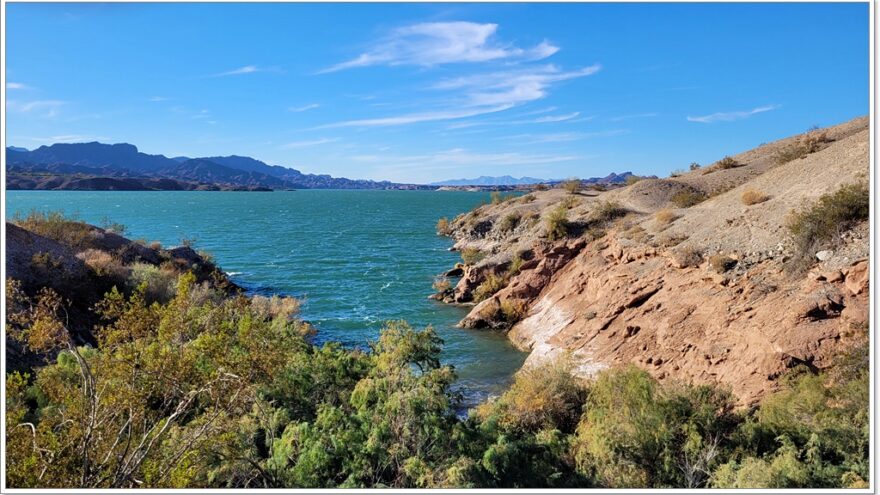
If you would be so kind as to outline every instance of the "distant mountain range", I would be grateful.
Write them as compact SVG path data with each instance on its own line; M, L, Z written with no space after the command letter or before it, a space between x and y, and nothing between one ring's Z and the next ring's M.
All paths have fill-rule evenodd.
M192 158L144 154L131 144L107 144L92 142L71 144L66 143L43 146L31 151L24 148L6 147L8 189L100 189L133 190L169 189L174 190L208 189L257 190L284 189L434 189L429 186L393 183L386 181L356 180L325 175L305 174L295 169L270 165L250 157L236 156Z
M517 178L507 175L498 177L488 176L482 176L472 179L456 179L430 183L431 185L438 186L511 186L541 184L556 184L562 181L561 179L542 179L530 177L525 177ZM627 178L633 175L631 172L625 172L620 174L612 173L605 177L597 177L586 179L582 179L582 182L588 184L621 184L626 182Z

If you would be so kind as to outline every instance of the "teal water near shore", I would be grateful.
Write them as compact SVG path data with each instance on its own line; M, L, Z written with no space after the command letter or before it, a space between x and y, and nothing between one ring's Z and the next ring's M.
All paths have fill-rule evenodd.
M183 238L195 239L194 248L210 252L235 282L254 293L292 295L303 298L302 316L318 328L317 342L338 341L348 346L364 346L377 336L384 321L403 319L418 327L433 325L445 342L443 358L457 369L460 387L469 405L500 391L523 362L526 355L515 350L503 335L487 331L466 330L453 327L468 310L427 300L434 276L452 266L460 257L449 250L451 240L435 235L434 225L441 216L452 217L490 199L488 193L420 191L304 190L289 192L252 193L234 192L95 192L73 191L6 191L7 219L17 212L61 210L84 221L99 225L106 220L125 224L127 238L159 241L166 246L178 245Z

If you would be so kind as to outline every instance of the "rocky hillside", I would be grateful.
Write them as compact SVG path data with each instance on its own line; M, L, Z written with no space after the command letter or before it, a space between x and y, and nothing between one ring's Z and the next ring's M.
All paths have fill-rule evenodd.
M6 224L5 264L6 268L7 302L14 292L33 298L46 289L54 290L65 303L68 324L77 343L95 344L93 330L100 321L94 305L115 287L124 294L131 294L142 285L143 296L149 301L163 302L174 296L178 274L190 271L194 273L198 282L231 294L240 290L218 269L210 258L184 245L166 249L156 242L149 244L128 239L110 229L100 228L54 214L32 214ZM44 357L31 354L7 334L7 369L27 369L42 362Z
M446 274L461 279L452 287L441 281L436 298L452 303L475 304L460 326L504 330L515 345L529 352L528 366L569 354L585 377L615 364L635 363L659 379L728 384L743 404L753 403L776 388L775 380L787 369L798 364L824 369L837 348L868 321L868 222L869 120L860 118L840 125L788 138L663 179L648 179L611 191L550 189L486 205L437 228L453 237L466 262Z

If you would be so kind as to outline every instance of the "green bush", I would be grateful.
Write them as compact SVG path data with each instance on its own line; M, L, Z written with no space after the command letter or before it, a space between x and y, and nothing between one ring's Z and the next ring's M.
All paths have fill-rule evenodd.
M550 212L546 218L546 236L551 241L562 239L568 236L569 224L567 217L568 208L564 205L559 205Z
M157 302L164 303L170 300L175 296L177 285L178 274L171 270L165 270L150 264L136 262L129 266L130 274L126 284L130 290L142 290L145 298L150 302Z
M474 302L480 302L490 297L503 288L507 283L506 277L500 276L493 273L490 273L480 285L474 290L473 296Z
M870 194L867 183L864 181L841 186L837 191L821 196L816 203L809 207L793 213L787 218L787 226L794 248L794 255L788 266L791 272L800 273L809 268L815 261L815 252L826 246L833 245L839 242L841 234L853 227L856 223L868 220L870 207Z
M521 214L517 212L513 212L506 215L500 220L498 229L499 228L501 232L507 232L511 231L515 229L519 223L521 219Z
M474 248L466 248L460 251L461 257L464 264L469 265L473 265L477 263L482 260L486 255L478 249Z

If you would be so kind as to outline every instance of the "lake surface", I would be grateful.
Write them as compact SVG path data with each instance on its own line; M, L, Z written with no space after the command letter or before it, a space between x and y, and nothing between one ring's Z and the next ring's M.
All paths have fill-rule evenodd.
M443 361L455 366L468 405L500 391L526 358L502 334L453 327L468 310L427 300L434 277L460 260L457 253L447 251L452 241L435 235L434 224L442 215L451 218L489 199L489 193L420 191L304 190L260 193L233 192L94 192L72 191L6 191L7 217L19 212L60 210L95 225L107 220L124 224L127 238L161 241L166 247L180 244L181 239L195 239L194 248L209 251L236 283L255 293L292 295L303 298L302 317L318 327L317 341L338 341L349 346L363 346L377 337L383 322L402 318L418 328L432 324L444 341Z

